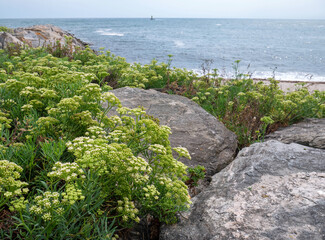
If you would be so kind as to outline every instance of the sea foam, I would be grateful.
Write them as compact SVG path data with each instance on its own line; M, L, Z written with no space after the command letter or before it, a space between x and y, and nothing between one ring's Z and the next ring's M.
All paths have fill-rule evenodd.
M185 46L184 42L183 42L179 40L174 40L174 44L177 45L175 46L181 48Z
M104 30L98 30L95 32L101 34L99 35L108 36L124 36L124 34L122 33L111 32L111 29L106 29Z

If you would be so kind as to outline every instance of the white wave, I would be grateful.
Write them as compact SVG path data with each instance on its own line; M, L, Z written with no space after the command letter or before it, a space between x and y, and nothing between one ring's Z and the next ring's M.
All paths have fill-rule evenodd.
M325 81L325 76L317 75L304 72L285 72L287 73L281 72L274 72L274 73L270 71L263 71L259 72L255 72L252 74L252 78L258 78L265 79L273 77L277 80L286 80L291 81L289 80L296 81Z
M111 29L105 29L103 30L98 30L95 32L101 34L99 35L108 36L124 36L124 34L122 33L111 32Z
M222 24L216 24L216 26L222 26Z
M111 36L124 36L124 34L122 33L118 33L113 32L109 33L104 33L100 35Z
M102 30L97 30L94 32L101 33L111 31L113 29L106 29Z
M184 42L183 42L179 40L174 40L174 44L177 45L175 46L181 48L185 46Z

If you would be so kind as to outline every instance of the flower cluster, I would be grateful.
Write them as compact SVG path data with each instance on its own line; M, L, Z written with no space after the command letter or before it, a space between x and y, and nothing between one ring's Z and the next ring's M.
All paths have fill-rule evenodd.
M9 79L4 83L0 83L0 89L7 89L7 90L12 92L12 94L16 94L18 95L21 90L25 87L26 87L26 84L15 79Z
M146 113L143 109L139 108L135 108L131 109L126 107L121 107L116 110L120 115L127 115L140 116L146 114Z
M30 99L39 98L41 94L40 93L38 89L34 87L28 86L26 87L20 91L19 95L28 99Z
M168 154L167 153L167 151L165 147L159 144L152 144L154 145L150 145L148 149L157 154L164 155Z
M27 113L28 113L33 109L33 105L31 104L25 104L21 107L21 111Z
M133 201L130 201L128 197L124 197L123 200L118 200L118 205L117 210L120 215L121 213L122 219L125 223L126 222L133 220L136 222L140 222L140 220L138 216L136 215L140 212L139 211L135 206Z
M127 133L126 133L121 130L115 130L113 131L108 134L108 137L111 141L116 142L120 142L118 141L125 142L128 138L128 137Z
M50 221L52 218L54 214L61 215L63 214L64 210L62 206L62 202L60 200L60 194L57 192L52 192L46 191L48 192L45 192L41 195L35 197L34 199L34 203L31 207L30 205L29 211L33 214L41 216L44 221Z
M97 126L93 126L88 128L86 133L84 134L87 136L91 137L92 139L99 138L105 138L107 134L106 131L103 130L103 128Z
M144 197L145 197L147 201L151 202L155 202L154 201L159 199L160 192L158 191L154 185L147 185L147 186L143 188L144 193Z
M118 173L126 173L131 177L135 184L140 184L138 185L147 184L149 180L149 176L152 170L150 166L146 161L146 160L141 157L136 157L132 156L134 157L128 158L125 161L126 165L125 166L126 170L120 169L119 170L115 168L113 172Z
M110 92L104 92L101 97L101 100L108 103L110 107L111 106L121 106L120 100L112 93Z
M61 100L57 105L57 107L61 113L68 113L77 111L77 110L80 106L79 99L75 97L71 98L67 98L61 99Z
M39 90L41 95L41 98L44 99L54 99L58 98L58 95L56 91L51 89L44 88L40 88Z
M97 138L95 136L91 137L79 137L75 139L71 142L67 142L66 146L67 146L69 151L74 153L74 155L78 158L82 158L84 154L89 154L94 150L99 153L102 152L107 152L106 145L107 142L108 144L108 141L102 138Z
M21 178L20 177L20 173L23 169L21 167L14 163L10 162L7 160L0 160L0 192L5 198L12 199L17 196L19 196L23 194L28 192L28 188L23 188L28 185L26 182L23 182L17 179Z
M57 118L49 117L40 117L36 122L38 131L41 133L48 133L53 132L53 131L58 124L59 124L59 120L55 119Z
M17 104L16 101L15 101L12 99L2 99L1 98L0 103L4 108L9 109L13 107L13 106Z
M81 169L77 163L66 163L56 162L53 168L52 169L53 171L48 173L47 175L50 177L55 177L63 180L67 182L70 182L82 179L86 178L85 177L83 170Z
M13 121L7 117L9 117L9 114L5 113L0 110L0 124L7 128L10 128L10 123Z
M98 116L98 120L99 118L102 126L107 128L109 129L113 129L117 126L122 124L122 121L120 117L115 115L110 117L108 117L105 115L103 116Z
M77 92L81 97L82 95L83 101L88 102L96 101L94 102L96 102L100 100L102 95L101 93L101 89L99 85L94 83L90 83L84 86L79 90Z
M44 106L43 102L40 101L36 99L32 99L34 100L30 100L28 104L31 105L32 105L33 108L38 110L42 110L42 109Z
M164 201L169 203L170 204L175 204L175 206L184 206L184 203L186 203L188 208L190 203L191 205L190 197L189 199L187 188L184 182L180 180L176 179L173 180L161 177L159 180L164 182L165 189L167 192L164 197Z
M11 206L10 205L9 210L13 212L13 211L17 211L20 212L26 209L26 207L29 201L24 198L25 197L21 197L16 199L15 199L10 202Z
M76 202L76 201L85 199L85 197L82 193L82 191L77 185L72 183L67 183L69 184L66 184L65 190L66 191L61 194L63 197L62 202L65 203L72 205Z
M176 147L172 149L179 154L179 157L184 157L188 159L191 159L191 157L187 149L183 147Z
M79 125L87 127L99 125L97 121L93 119L92 112L91 112L88 110L85 111L82 111L73 115L71 119L75 121L77 125Z
M122 86L132 86L140 88L145 88L145 84L148 83L148 79L147 78L146 79L144 74L138 72L138 71L132 69L132 68L128 68L124 70L121 76L120 82Z

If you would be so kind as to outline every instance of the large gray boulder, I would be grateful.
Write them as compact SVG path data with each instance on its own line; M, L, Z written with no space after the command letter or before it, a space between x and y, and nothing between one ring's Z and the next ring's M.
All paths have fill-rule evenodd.
M297 143L308 146L325 149L325 118L321 119L306 119L303 121L288 127L282 128L277 131L270 134L266 136L265 140L275 139L284 143L293 143L291 142Z
M131 108L142 106L146 109L147 113L160 120L160 124L169 126L173 132L170 138L171 145L174 147L182 146L187 148L193 158L190 160L183 158L180 160L188 166L194 166L199 164L204 166L207 170L208 175L212 175L226 166L232 161L237 147L236 135L227 129L224 125L194 102L182 96L165 94L154 90L145 90L134 88L125 87L111 91L120 99L123 106Z
M53 46L53 45L57 44L57 40L63 47L66 42L65 37L72 37L72 44L73 50L76 48L84 49L87 44L84 42L76 38L71 34L67 32L56 26L50 25L36 25L31 27L10 29L8 32L0 32L0 48L5 48L12 43L20 45L28 44L27 45L34 48L37 47Z
M179 224L163 227L160 236L160 240L174 240L247 239L252 240L275 239L282 239L321 240L325 238L325 150L308 147L293 143L288 145L277 141L273 140L262 143L256 143L242 150L234 161L222 171L214 175L210 187L193 198L193 205L189 211L181 215Z

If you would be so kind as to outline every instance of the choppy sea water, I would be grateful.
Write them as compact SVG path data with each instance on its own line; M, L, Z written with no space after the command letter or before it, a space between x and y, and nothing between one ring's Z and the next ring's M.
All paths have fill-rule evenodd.
M91 48L98 50L101 46L117 55L124 57L130 62L140 62L145 65L155 58L159 61L167 61L169 53L173 55L172 66L191 69L199 71L203 62L212 61L211 68L219 68L219 73L225 77L230 77L234 73L233 65L236 60L241 60L239 70L244 73L251 73L254 78L267 78L273 76L277 79L290 80L308 80L325 81L325 20L263 20L241 19L157 19L153 20L147 19L0 19L0 25L11 27L22 27L40 24L51 24L56 25L72 33L77 37L91 44Z

